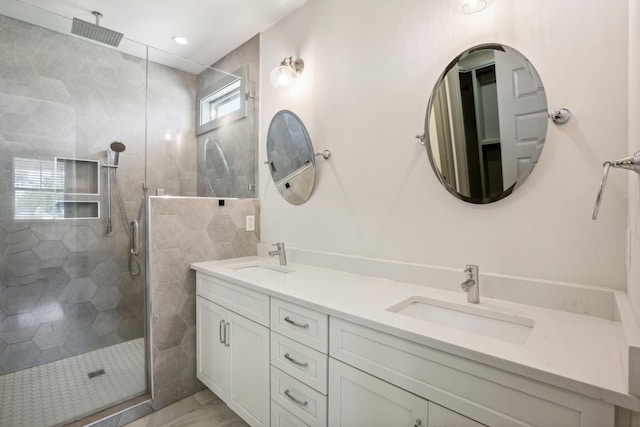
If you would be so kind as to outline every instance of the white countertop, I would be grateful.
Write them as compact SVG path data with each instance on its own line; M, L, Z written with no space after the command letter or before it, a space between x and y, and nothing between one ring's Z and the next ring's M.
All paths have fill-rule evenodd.
M627 375L624 368L621 351L622 330L620 322L601 318L482 297L482 276L480 276L480 304L469 304L465 293L454 283L451 292L433 288L300 264L291 263L285 267L289 272L285 274L236 269L241 266L264 265L279 267L276 260L260 257L246 257L217 261L195 263L191 265L193 269L269 295L289 301L359 324L463 357L636 411L640 411L640 398L627 394ZM524 344L514 344L387 311L389 307L415 296L429 298L533 319L536 323Z

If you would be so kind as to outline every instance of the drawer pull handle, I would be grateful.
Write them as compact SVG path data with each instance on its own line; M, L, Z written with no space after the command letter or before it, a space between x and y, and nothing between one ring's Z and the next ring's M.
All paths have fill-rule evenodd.
M219 341L224 344L225 340L223 337L223 332L225 321L223 320L221 320L219 324Z
M301 362L297 360L296 360L292 357L291 357L289 353L285 353L284 356L284 358L293 363L301 367L303 367L305 368L309 366L308 362Z
M414 427L421 427L422 425L422 421L419 419L417 419L414 424Z
M309 324L304 324L297 322L293 320L289 317L288 316L284 318L285 321L293 325L304 329L308 329L309 328Z
M289 389L288 389L284 391L284 393L290 400L299 405L304 407L308 406L308 401L304 401L304 402L298 399L291 395Z

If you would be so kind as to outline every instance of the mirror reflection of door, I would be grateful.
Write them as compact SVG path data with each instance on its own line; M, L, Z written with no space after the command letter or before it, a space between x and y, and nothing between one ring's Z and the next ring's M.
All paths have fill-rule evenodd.
M508 47L493 45L470 49L455 60L447 69L435 87L431 97L426 126L426 134L430 140L427 149L431 162L440 180L449 191L464 200L476 203L489 203L505 197L521 184L535 166L543 146L547 127L547 111L546 98L541 81L532 65L519 53Z
M505 183L517 183L516 186L522 182L522 177L528 176L539 159L545 139L546 132L540 132L541 127L545 129L548 122L546 97L542 83L537 73L530 63L523 63L510 55L503 52L495 51L496 77L502 82L509 82L513 84L502 84L498 86L498 91L500 122L500 134L503 138L515 143L505 145L502 150L502 169Z

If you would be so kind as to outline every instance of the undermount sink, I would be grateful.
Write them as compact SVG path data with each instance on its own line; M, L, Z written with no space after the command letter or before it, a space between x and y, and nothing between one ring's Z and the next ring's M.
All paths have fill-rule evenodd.
M524 344L534 325L534 320L526 317L488 310L482 308L446 302L423 297L412 297L387 309L387 311L456 329L516 344Z
M232 267L232 269L241 272L254 275L255 276L259 275L264 276L278 277L284 274L287 274L294 271L289 269L275 265L259 264L245 264Z

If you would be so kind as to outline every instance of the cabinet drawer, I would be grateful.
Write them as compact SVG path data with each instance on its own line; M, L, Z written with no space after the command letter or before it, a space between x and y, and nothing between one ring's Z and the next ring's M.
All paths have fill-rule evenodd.
M271 364L276 367L313 388L323 394L327 395L327 372L328 356L272 331L271 334Z
M287 374L272 366L271 369L271 398L276 402L307 424L312 427L327 427L327 397L299 381Z
M271 400L271 427L309 427L309 425L304 422L299 418L292 414L277 403Z
M197 272L196 281L196 290L197 294L230 310L247 318L263 325L269 328L269 296L254 291L199 272Z
M274 298L271 301L271 329L283 335L317 350L324 353L328 353L328 315Z
M371 329L332 317L330 336L330 353L333 357L451 410L484 424L494 426L556 426L597 427L614 426L614 406L612 405L457 356Z

